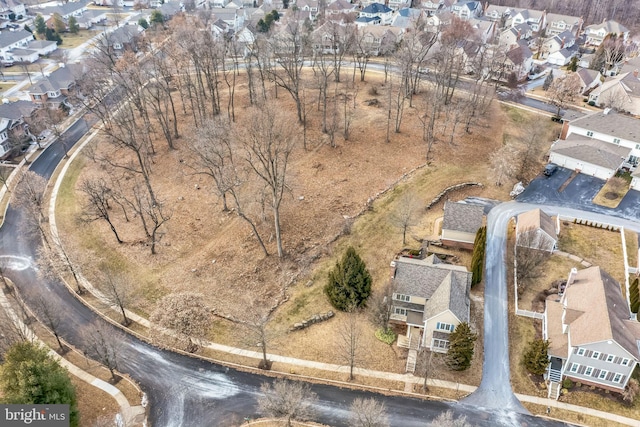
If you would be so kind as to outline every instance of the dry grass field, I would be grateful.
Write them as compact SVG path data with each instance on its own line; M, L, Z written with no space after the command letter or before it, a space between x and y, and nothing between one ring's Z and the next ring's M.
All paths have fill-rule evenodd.
M179 123L182 135L173 151L158 141L152 178L160 196L172 209L172 218L166 225L158 253L152 257L135 220L128 223L115 212L116 225L126 243L118 245L106 224L98 222L87 224L78 221L83 201L78 189L83 179L102 175L101 165L81 156L70 168L58 198L57 220L65 246L86 277L99 285L102 270L119 271L136 287L136 299L131 309L145 316L151 312L157 299L171 292L190 290L203 293L209 306L218 314L245 320L250 306L269 307L280 304L268 325L276 337L270 345L270 352L338 364L334 345L343 314L303 331L287 333L292 324L331 308L322 291L327 273L348 245L354 246L366 263L373 277L374 292L386 282L389 272L389 263L402 248L402 232L389 221L403 194L409 192L424 206L446 187L460 182L475 181L484 185L449 194L450 200L458 200L470 195L506 200L511 186L494 187L489 161L491 155L503 144L525 145L526 127L538 126L546 132L536 143L541 154L546 150L557 128L550 120L547 127L539 125L538 117L494 103L487 117L468 135L460 128L453 143L439 141L434 145L430 164L425 163L425 146L420 137L420 125L415 108L407 108L401 134L391 133L391 143L386 143L386 109L367 105L364 100L372 98L370 87L382 88L382 77L371 73L361 85L350 140L338 139L337 147L332 148L319 130L320 113L313 108L307 133L309 150L304 150L300 144L290 159L290 192L285 197L281 210L285 259L263 255L248 226L232 213L222 211L220 202L212 192L213 184L203 176L194 174L186 165L191 159L184 140L190 136L190 117L181 115ZM363 312L361 322L367 353L358 366L400 372L404 369L404 350L381 343L373 337L374 328ZM421 210L416 224L409 232L408 247L419 248L421 239L437 237L436 221L442 216L443 200L428 211ZM217 342L251 348L239 324L218 317L209 337ZM465 374L442 373L444 378L471 384L479 384L482 352L480 335L474 366ZM472 322L475 329L482 329L482 292L474 291L475 298ZM271 222L268 216L257 225L266 237L269 251L275 253L275 244L270 233ZM293 101L281 92L278 98L270 101L285 111L294 111ZM248 107L236 98L238 125L251 118L242 113ZM455 253L461 264L470 266L470 253ZM98 141L94 149L105 153L112 149L105 141ZM246 85L241 85L238 92L246 91Z

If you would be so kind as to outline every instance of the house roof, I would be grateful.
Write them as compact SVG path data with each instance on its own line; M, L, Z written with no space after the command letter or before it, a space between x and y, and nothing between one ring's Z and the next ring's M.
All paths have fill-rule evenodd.
M570 131L572 126L578 127L589 130L640 143L640 128L638 119L629 116L616 113L612 111L606 113L603 111L584 116L570 122Z
M565 318L565 322L569 322L570 346L577 346L613 340L637 359L640 359L640 355L637 343L640 339L639 330L631 325L630 316L627 303L622 295L619 283L597 265L578 271L575 275L573 281L567 284L562 300L565 307L583 313L576 318L569 321Z
M551 23L552 22L564 22L569 25L573 26L579 24L581 20L581 18L573 16L557 14L553 13L547 13L546 16L547 22Z
M597 32L601 29L605 30L607 34L621 34L626 33L630 30L618 22L612 20L608 20L603 22L599 24L593 24L586 27L585 30L588 32Z
M360 12L365 13L370 13L374 14L383 13L387 13L392 12L392 9L391 9L383 4L379 3L372 3L366 7Z
M565 59L569 58L573 56L573 51L570 50L566 48L564 48L562 49L557 51L551 54L550 57L552 56L555 57L561 57Z
M331 2L327 7L327 9L336 11L353 10L356 6L350 3L349 1L345 0L338 0Z
M395 280L397 287L397 292L407 295L429 299L446 278L451 274L456 282L466 283L470 278L470 274L465 267L447 264L442 263L436 256L432 255L423 260L402 257L396 260Z
M533 53L531 51L527 46L518 44L517 46L510 50L506 54L507 58L513 63L517 65L523 62L527 59L532 57Z
M0 48L5 48L13 44L22 40L30 39L34 38L33 34L25 30L20 30L16 31L0 31Z
M598 166L613 170L619 169L624 161L629 155L632 149L626 147L574 134L570 134L565 140L559 140L555 142L550 151L569 157Z
M30 42L29 41L28 47L31 49L42 49L46 47L48 47L52 45L56 45L56 41L40 40L35 40Z
M597 79L600 75L599 71L585 68L580 68L577 72L578 75L584 85L585 86L589 86L593 81Z
M470 233L475 233L482 225L484 213L484 208L481 206L472 204L457 202L452 202L446 201L444 208L444 216L442 228L448 230L460 231Z
M43 15L52 15L56 13L60 14L61 16L65 16L71 14L84 8L87 6L87 2L81 0L79 1L72 1L54 6L46 6L34 11Z
M71 64L64 67L61 67L54 71L47 77L36 83L27 91L31 94L43 94L52 91L57 91L63 89L67 89L74 84L77 78L79 77L83 66Z
M524 231L530 229L540 229L552 238L557 240L556 228L553 219L541 209L538 208L519 214L517 218L517 226L519 231Z
M24 100L21 100L9 103L4 103L0 104L0 118L4 119L15 120L19 120L25 117L29 117L32 113L37 107L33 102Z
M566 358L568 354L568 335L563 333L562 326L563 305L558 301L560 300L558 295L549 295L546 301L546 312L547 338L549 341L548 355L562 358Z
M427 320L430 317L449 310L453 313L460 322L469 322L469 312L470 304L468 294L470 286L470 282L460 275L457 276L451 271L443 280L428 300L425 305L423 320Z
M117 43L124 44L132 42L134 38L140 34L139 30L137 25L125 25L121 27L106 35L107 42L110 46Z
M22 57L25 56L30 56L38 53L37 52L37 51L29 49L16 48L11 50L11 55L15 57L16 56Z
M621 70L621 74L624 73L629 72L633 72L636 70L640 70L640 56L636 56L636 57L626 60Z

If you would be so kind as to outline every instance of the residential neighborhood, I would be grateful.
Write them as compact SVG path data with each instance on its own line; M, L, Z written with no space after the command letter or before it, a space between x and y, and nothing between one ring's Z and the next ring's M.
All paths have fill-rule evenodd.
M70 425L215 425L271 422L275 425L467 425L636 425L640 415L640 43L635 6L619 2L588 8L579 2L497 2L466 0L327 0L88 0L23 3L19 0L0 0L0 197L6 209L0 217L0 404L34 405L27 389L13 379L27 375L37 384L60 378L38 403L53 404L53 396L65 395ZM35 372L16 369L19 358L29 358Z

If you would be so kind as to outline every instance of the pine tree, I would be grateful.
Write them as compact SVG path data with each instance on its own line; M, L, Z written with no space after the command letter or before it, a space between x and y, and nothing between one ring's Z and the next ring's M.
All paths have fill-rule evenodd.
M78 24L76 19L74 16L70 16L72 17L69 17L68 22L69 32L73 34L77 34L79 32L80 28L79 24Z
M474 243L474 247L473 251L471 268L472 272L472 280L471 284L472 286L478 283L482 280L484 259L485 254L486 238L486 227L483 226L477 231Z
M527 370L531 373L537 375L543 375L549 363L548 353L549 341L540 338L536 338L528 344L527 349L523 355L523 362Z
M76 399L76 392L67 372L60 364L49 355L46 349L28 341L24 341L15 344L7 352L5 356L5 362L0 368L0 395L3 395L2 403L29 404L70 404L70 426L78 426L78 413Z
M472 332L468 323L464 322L456 327L454 331L450 334L449 341L450 344L446 359L447 366L452 370L459 371L465 370L469 368L474 354L474 346L477 338L477 334Z
M543 85L542 87L544 91L547 91L550 87L554 79L553 72L553 70L550 70L549 74L548 74L543 83Z
M43 36L45 35L47 29L46 24L42 15L38 14L35 19L34 21L36 32L38 35Z
M365 263L356 252L353 247L349 247L343 257L329 273L328 278L328 282L324 290L330 301L335 308L343 311L347 311L353 308L359 308L364 307L371 292L371 286L372 278L366 267Z

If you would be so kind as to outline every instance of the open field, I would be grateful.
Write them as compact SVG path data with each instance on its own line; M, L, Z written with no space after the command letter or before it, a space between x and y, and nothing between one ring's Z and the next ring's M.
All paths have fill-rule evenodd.
M98 34L101 31L95 30L80 30L77 34L67 33L62 34L63 43L59 47L59 49L71 49L76 47L80 45Z

